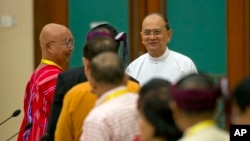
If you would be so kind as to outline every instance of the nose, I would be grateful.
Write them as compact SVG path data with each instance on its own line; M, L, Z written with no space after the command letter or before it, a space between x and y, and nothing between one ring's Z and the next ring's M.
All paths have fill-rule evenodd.
M155 39L156 37L154 33L152 31L149 36L149 39Z
M74 44L70 44L71 45L68 45L67 49L69 50L67 51L71 51L70 52L74 50Z
M70 51L73 51L74 49L74 45L72 44L69 48Z

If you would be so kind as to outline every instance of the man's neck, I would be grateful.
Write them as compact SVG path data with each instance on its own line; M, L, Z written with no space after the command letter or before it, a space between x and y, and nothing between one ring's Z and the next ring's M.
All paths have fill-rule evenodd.
M161 48L163 49L157 52L149 52L149 55L154 58L156 58L160 57L166 52L167 48L168 47L164 48Z
M99 86L99 90L97 95L99 96L97 97L100 97L107 92L118 87L123 86L120 84L117 85L113 84L115 85L109 84L104 84Z
M185 116L186 117L182 119L183 123L182 124L182 129L184 129L183 131L187 130L189 128L198 123L206 120L210 120L213 119L213 116L209 114L205 114L207 115L199 115Z

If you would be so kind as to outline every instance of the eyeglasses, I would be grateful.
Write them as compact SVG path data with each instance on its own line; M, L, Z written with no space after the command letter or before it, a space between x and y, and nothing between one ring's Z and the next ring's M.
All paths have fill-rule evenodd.
M67 48L69 48L74 45L74 39L70 38L63 42L64 46L65 44ZM60 41L51 41L48 43L55 42L62 42Z
M143 33L143 35L148 37L152 35L156 37L161 35L162 33L162 31L160 30L145 30L141 33Z

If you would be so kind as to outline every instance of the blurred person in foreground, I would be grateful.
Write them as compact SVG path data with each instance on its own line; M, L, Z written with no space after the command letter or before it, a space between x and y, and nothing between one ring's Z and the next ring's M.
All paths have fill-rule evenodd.
M232 124L245 125L250 125L250 77L248 77L241 81L235 88L233 92L232 99L231 110L231 120Z
M171 111L169 106L170 94L170 82L166 80L158 78L155 78L143 85L139 93L138 107L139 113L139 119L140 134L137 139L133 140L136 141L177 141L182 135L182 133L177 127L172 116L172 111Z
M180 130L184 132L184 134L180 141L229 141L229 134L224 130L219 128L216 124L213 117L216 108L217 100L221 94L220 88L217 87L209 76L204 74L190 74L178 80L175 85L171 87L171 94L173 99L170 102L170 106L173 112L173 116L176 123Z
M127 85L128 77L124 72L125 68L122 60L118 57L117 53L111 52L105 52L98 55L90 62L90 66L89 70L85 70L86 73L91 86L94 93L98 98L95 104L94 108L88 115L83 124L83 132L81 136L81 141L132 141L138 133L138 114L136 109L136 105L138 97L138 95L129 91L129 89L125 86Z

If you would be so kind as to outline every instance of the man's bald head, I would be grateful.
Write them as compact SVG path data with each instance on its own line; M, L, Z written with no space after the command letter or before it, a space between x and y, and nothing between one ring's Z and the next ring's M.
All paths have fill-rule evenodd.
M71 32L66 26L54 23L49 23L42 28L39 39L42 53L42 59L46 59L54 62L58 65L64 69L65 69L68 67L68 63L72 53L74 46L73 47L74 40Z
M117 85L124 83L124 79L125 73L124 74L125 68L122 60L116 53L112 52L105 52L98 55L94 58L93 59L90 64L91 76L96 82L100 83L104 83L108 84Z
M56 40L60 39L63 34L70 32L71 34L71 32L66 26L54 23L50 23L46 25L42 28L39 38L41 46L41 47L45 45L47 42Z
M169 22L167 18L161 14L159 13L151 13L147 15L144 19L142 23L142 28L143 26L145 23L145 22L149 20L150 21L151 20L152 22L152 20L156 21L161 22L161 25L162 23L164 27L168 30L170 30Z

